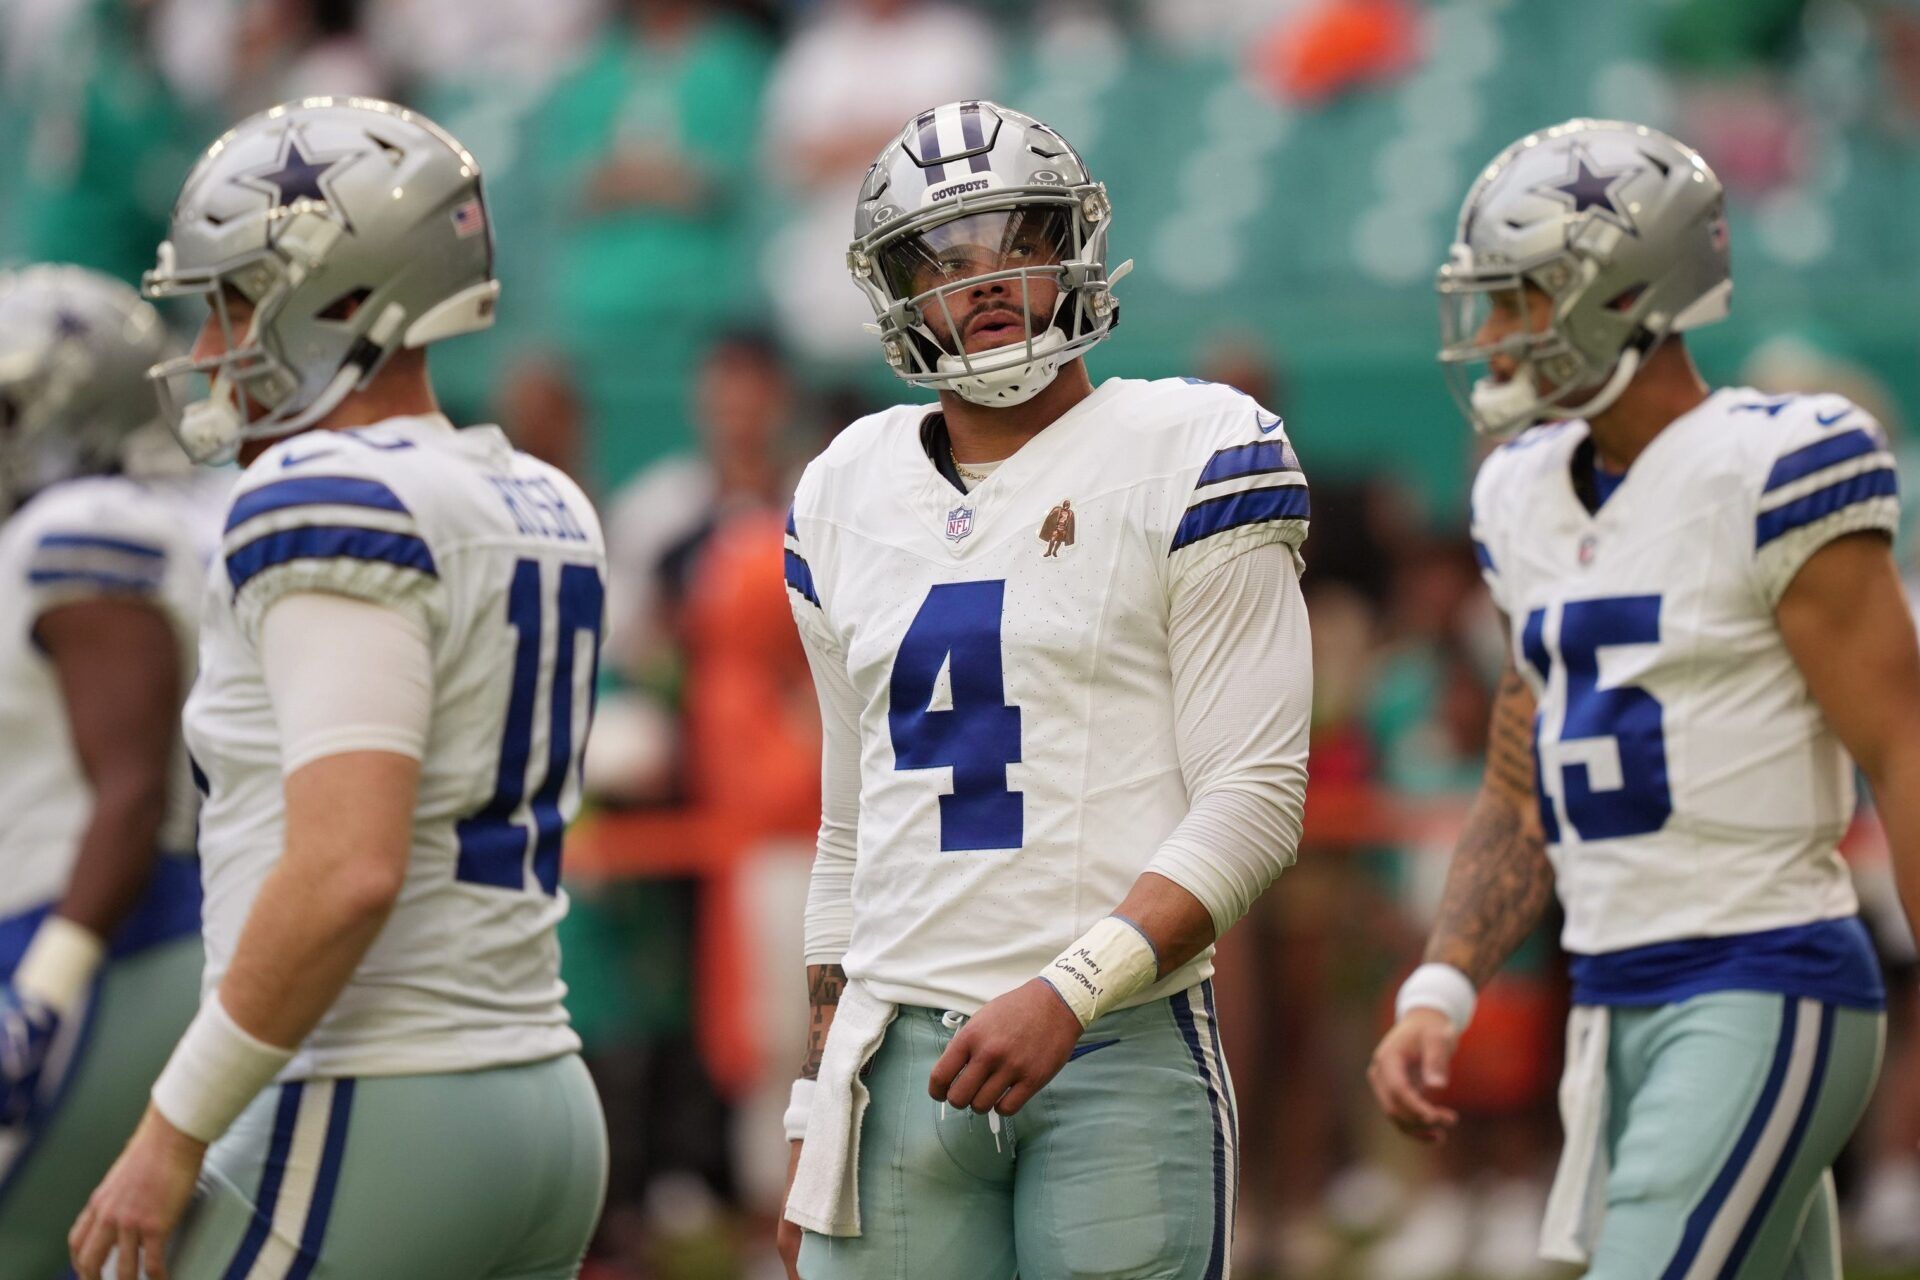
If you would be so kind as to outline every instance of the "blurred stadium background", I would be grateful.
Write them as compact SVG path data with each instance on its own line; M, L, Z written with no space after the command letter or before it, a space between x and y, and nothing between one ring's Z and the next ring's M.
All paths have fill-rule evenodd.
M1234 383L1284 412L1317 490L1309 554L1318 700L1307 839L1298 864L1221 949L1223 1023L1243 1105L1242 1275L1396 1280L1524 1277L1558 1133L1552 1105L1564 995L1551 934L1543 930L1486 997L1454 1082L1466 1132L1437 1155L1396 1140L1367 1102L1362 1070L1396 981L1417 953L1478 761L1502 638L1476 578L1460 515L1475 448L1431 361L1436 325L1429 283L1473 169L1520 132L1575 114L1626 117L1675 131L1715 163L1733 196L1735 318L1695 344L1709 378L1775 390L1844 390L1889 425L1914 492L1920 451L1908 428L1920 403L1920 8L1906 0L1007 0L966 5L857 0L0 0L0 261L68 260L138 279L190 158L227 123L279 100L311 93L372 93L422 109L468 143L487 175L505 291L498 328L435 351L435 378L456 421L497 421L595 492L610 527L618 618L589 773L596 800L567 855L575 909L564 936L575 1012L606 1098L616 1163L594 1280L777 1277L770 1241L785 1157L777 1120L805 1033L798 925L817 804L814 701L774 564L791 478L837 427L895 395L841 263L858 175L906 115L938 101L989 95L1047 120L1079 145L1117 204L1116 256L1140 262L1123 288L1125 325L1090 360L1095 377L1191 374ZM1869 813L1848 843L1897 996L1882 1092L1842 1171L1852 1276L1920 1276L1920 1070L1914 1033L1916 967Z

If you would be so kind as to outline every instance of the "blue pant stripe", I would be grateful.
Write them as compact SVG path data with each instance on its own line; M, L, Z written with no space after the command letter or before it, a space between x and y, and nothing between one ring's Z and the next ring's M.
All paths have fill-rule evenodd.
M1726 1280L1732 1280L1767 1217L1793 1163L1819 1102L1836 1028L1837 1019L1833 1005L1822 1004L1820 1012L1819 1039L1806 1093L1786 1142L1762 1192L1719 1274Z
M1221 1076L1221 1089L1227 1115L1228 1132L1237 1147L1240 1132L1237 1111L1237 1103L1233 1093L1216 1012L1211 978L1200 983L1200 989L1208 1018L1215 1060L1219 1065ZM1234 1185L1229 1189L1233 1204L1237 1205L1240 1166L1236 1158L1234 1166Z
M1798 1003L1795 997L1782 997L1782 1019L1774 1056L1759 1097L1737 1141L1707 1193L1689 1215L1678 1248L1661 1276L1661 1280L1683 1280L1699 1251L1707 1233L1744 1168L1779 1099L1797 1032Z
M1227 1192L1225 1136L1223 1121L1223 1102L1206 1064L1206 1055L1186 992L1181 992L1168 1000L1176 1022L1207 1092L1212 1123L1214 1186L1214 1229L1205 1280L1223 1280L1226 1264L1226 1208Z
M341 1169L350 1122L355 1082L351 1077L335 1080L321 1157L312 1199L295 1261L287 1272L286 1280L308 1280L317 1264L325 1236Z
M282 1085L275 1115L274 1127L251 1222L232 1261L224 1274L224 1280L244 1280L256 1261L269 1236L296 1126L304 1087L299 1081Z

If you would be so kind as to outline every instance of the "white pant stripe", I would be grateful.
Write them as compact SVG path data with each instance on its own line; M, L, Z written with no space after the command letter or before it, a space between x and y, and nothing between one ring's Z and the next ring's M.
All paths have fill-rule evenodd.
M333 1107L335 1081L316 1078L305 1083L273 1219L273 1228L248 1274L246 1280L283 1280L297 1259L297 1246L302 1237L313 1200L328 1124Z
M1806 1100L1822 1027L1822 1004L1814 999L1801 999L1798 1003L1796 1023L1786 1074L1776 1103L1753 1150L1712 1223L1686 1275L1688 1280L1708 1280L1719 1275L1780 1159L1794 1125Z

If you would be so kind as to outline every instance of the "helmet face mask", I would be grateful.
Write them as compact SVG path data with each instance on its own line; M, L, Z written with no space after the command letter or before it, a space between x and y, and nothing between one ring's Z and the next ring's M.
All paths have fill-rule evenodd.
M376 100L315 98L279 107L245 120L213 145L189 175L174 210L170 235L143 284L150 296L199 296L208 304L210 337L201 355L170 361L153 370L167 418L190 456L201 462L229 460L243 441L278 438L312 426L373 378L396 350L483 328L491 323L498 284L492 280L492 246L476 162L454 139L422 116ZM233 296L251 304L243 326L228 307Z
M1487 165L1465 199L1448 261L1436 275L1443 341L1438 355L1453 394L1478 433L1502 437L1543 420L1589 416L1609 408L1632 381L1648 354L1670 335L1725 318L1731 289L1722 186L1698 153L1654 129L1622 122L1578 119L1523 137ZM1487 323L1495 312L1531 318L1528 324Z
M863 187L847 264L876 315L875 330L889 365L910 385L952 391L973 403L1001 407L1022 403L1045 389L1061 367L1104 338L1118 317L1110 287L1131 265L1106 271L1106 240L1112 212L1103 186L1092 181L1069 144L1037 121L987 102L965 102L922 113L880 154Z

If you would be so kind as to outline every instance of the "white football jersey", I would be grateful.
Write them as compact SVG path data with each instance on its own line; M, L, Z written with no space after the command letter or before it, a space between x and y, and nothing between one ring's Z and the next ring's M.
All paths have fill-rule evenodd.
M226 517L222 564L208 581L200 674L186 709L186 736L206 783L200 842L205 890L207 991L221 980L260 886L281 855L284 817L281 746L256 647L260 619L273 600L301 591L340 593L391 606L418 617L430 638L435 686L407 876L396 909L340 996L282 1077L424 1074L539 1060L579 1047L564 1008L555 927L567 909L559 877L562 832L579 805L579 761L589 723L604 608L604 548L596 514L577 486L554 468L515 451L496 427L453 430L442 417L399 418L357 431L302 434L274 446L246 469Z
M0 756L0 921L48 904L63 895L92 805L91 789L76 757L56 673L31 634L40 615L58 605L93 598L134 598L163 610L179 638L182 687L193 679L201 590L215 548L228 477L187 476L147 479L114 476L77 479L44 490L0 527ZM159 832L162 853L190 856L194 846L195 796L184 751L176 751L172 797Z
M1588 427L1579 421L1535 428L1489 456L1472 491L1474 532L1486 580L1512 625L1515 664L1537 696L1536 755L1543 817L1565 917L1564 946L1578 956L1685 939L1757 933L1849 917L1857 910L1850 879L1835 847L1854 809L1852 764L1823 719L1779 633L1774 608L1806 558L1831 539L1859 529L1892 532L1899 516L1893 462L1876 423L1837 396L1771 397L1738 387L1720 391L1657 435L1595 514L1576 497L1572 468Z
M847 972L888 1001L969 1012L1033 977L1072 940L1116 907L1190 806L1177 748L1168 648L1169 606L1179 591L1253 545L1277 542L1298 548L1307 533L1308 489L1278 418L1232 388L1208 383L1109 379L963 494L935 468L920 436L931 405L901 406L855 422L805 471L788 530L786 569L793 612L812 650L843 666L860 703L860 794ZM1132 1001L1140 1004L1186 988L1211 973L1211 948Z

